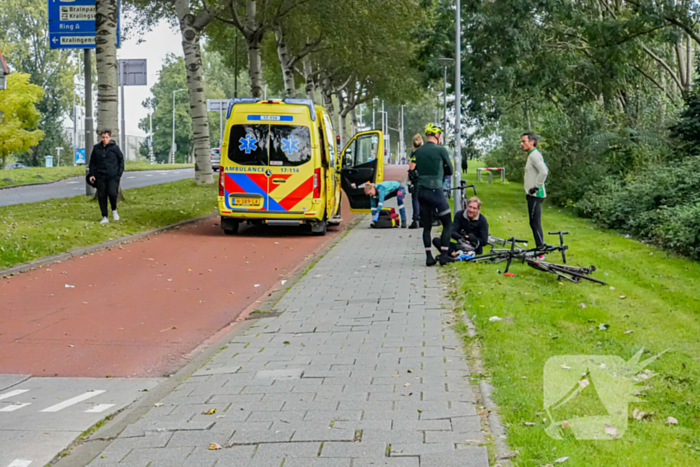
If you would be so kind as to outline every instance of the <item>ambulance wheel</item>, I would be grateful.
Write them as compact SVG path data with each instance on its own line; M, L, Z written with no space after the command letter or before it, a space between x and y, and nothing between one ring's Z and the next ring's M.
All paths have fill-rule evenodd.
M324 218L325 219L315 224L311 224L311 230L312 234L318 236L322 236L326 235L327 231L328 223L326 219Z
M237 235L239 228L239 221L231 219L226 218L222 218L221 225L223 230L226 235Z

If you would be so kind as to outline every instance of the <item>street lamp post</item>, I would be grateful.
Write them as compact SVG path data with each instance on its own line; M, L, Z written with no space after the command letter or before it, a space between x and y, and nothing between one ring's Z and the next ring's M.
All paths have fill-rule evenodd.
M460 0L456 0L456 31L455 41L456 45L455 66L455 166L454 186L460 186L461 182L461 4ZM461 208L462 196L459 190L455 190L455 196L454 205L456 210Z
M446 113L447 81L446 83L447 77L447 69L454 61L454 59L441 57L437 59L438 63L443 67L444 71L443 81L444 85L443 96L443 129L446 133L447 129L446 117ZM445 140L442 144L446 144Z
M173 164L175 161L176 144L175 141L175 93L186 91L186 89L173 90L173 99L172 122L172 141L170 158L169 163Z

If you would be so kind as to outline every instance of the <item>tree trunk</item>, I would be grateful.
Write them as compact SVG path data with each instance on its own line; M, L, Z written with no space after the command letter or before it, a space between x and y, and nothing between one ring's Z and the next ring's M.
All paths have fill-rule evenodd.
M340 125L339 133L341 137L341 144L344 145L347 143L346 134L347 118L347 114L349 110L346 107L345 99L341 90L336 93L338 105L338 112L341 120Z
M358 128L359 126L356 112L354 107L353 107L350 112L351 124L351 131L353 135L357 133L358 132Z
M251 93L253 97L262 97L263 92L262 85L262 67L261 44L263 37L263 33L259 30L256 19L257 9L257 5L256 0L246 0L246 19L247 27L252 33L246 35L246 39L249 59L249 74L251 85Z
M290 55L286 44L284 32L281 26L278 25L275 29L275 34L277 46L277 50L280 64L282 69L282 75L284 83L286 97L296 97L296 89L294 79L294 71L292 62L292 58Z
M694 48L692 39L689 34L687 37L687 61L687 76L686 80L688 84L687 85L688 93L690 93L692 89L693 82L694 60L695 56L694 52Z
M316 88L313 77L313 69L310 61L308 57L303 58L303 71L306 85L305 90L307 97L317 103L316 94Z
M335 111L334 106L332 99L332 92L331 83L329 78L324 78L321 85L322 88L321 91L323 99L323 104L327 111L332 122L334 115Z
M97 111L97 131L110 130L112 139L119 142L118 107L118 96L116 42L117 38L118 0L96 0L96 63L98 82Z
M200 35L201 29L195 26L195 17L191 14L189 0L175 0L175 8L179 19L187 76L187 84L190 101L190 114L192 119L193 139L193 144L195 159L195 184L214 184L210 156L209 125L203 83L202 64L200 42Z

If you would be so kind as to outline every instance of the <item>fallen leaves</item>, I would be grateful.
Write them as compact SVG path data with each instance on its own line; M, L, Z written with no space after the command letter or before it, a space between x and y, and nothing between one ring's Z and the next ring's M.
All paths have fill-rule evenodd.
M611 425L605 424L605 433L615 438L619 436L618 430L613 426Z
M491 322L502 321L502 318L501 318L497 316L493 316L489 318L490 323Z
M208 449L211 450L221 450L222 448L222 446L217 443L210 443Z
M567 455L566 457L562 457L555 460L554 463L562 463L566 462L569 458Z
M602 323L601 323L598 328L598 330L603 331L607 330L610 326L608 324Z
M627 298L626 297L626 295L622 295L618 298L623 299Z
M671 424L676 425L678 424L678 420L675 418L670 416L666 419L665 423L667 424Z
M638 409L635 408L632 414L632 417L637 420L642 420L647 419L652 417L654 415L651 413L647 413Z
M212 408L202 413L204 415L211 415L215 414L217 410L216 408Z

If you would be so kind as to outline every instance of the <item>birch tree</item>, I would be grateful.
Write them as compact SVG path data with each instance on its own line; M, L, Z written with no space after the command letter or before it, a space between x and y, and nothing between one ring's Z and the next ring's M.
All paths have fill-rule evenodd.
M174 7L178 17L180 28L187 75L187 86L189 94L193 134L193 149L195 164L195 183L200 184L210 184L214 183L210 159L209 123L206 107L206 100L204 92L202 63L200 39L203 29L216 18L216 10L208 8L205 3L199 12L193 14L189 0L174 0Z
M97 110L97 131L110 130L113 141L119 141L118 109L118 89L117 74L118 70L117 53L117 26L119 14L119 7L118 0L96 0L96 63L98 83Z

